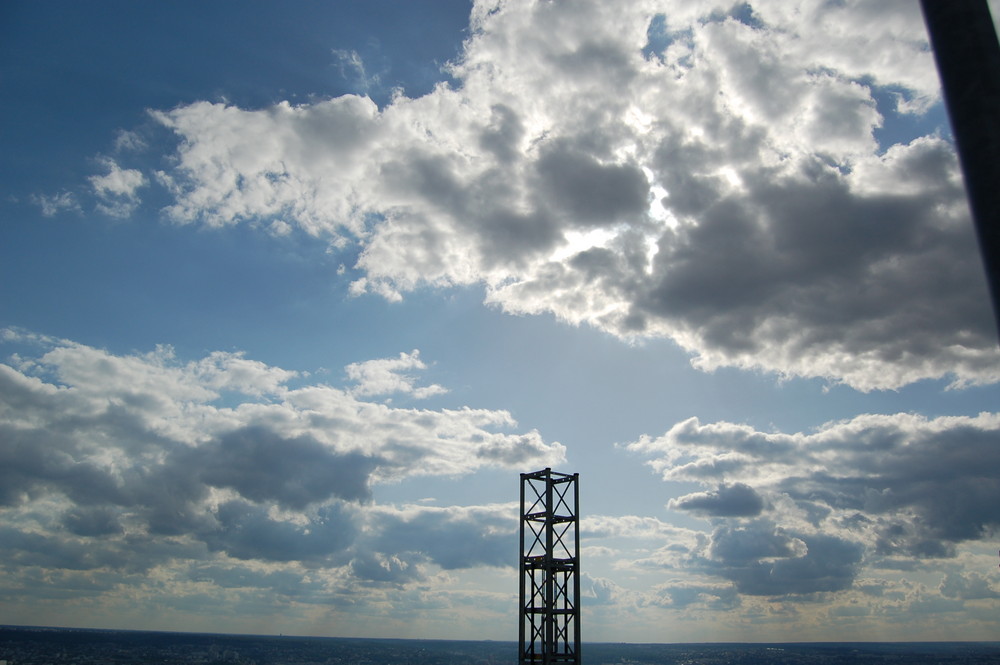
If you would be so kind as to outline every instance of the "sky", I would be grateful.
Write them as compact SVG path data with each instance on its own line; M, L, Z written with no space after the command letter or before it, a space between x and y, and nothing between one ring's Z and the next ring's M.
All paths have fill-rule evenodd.
M518 474L545 468L580 474L583 641L993 640L999 635L1000 352L950 130L918 5L910 0L628 0L550 0L150 3L51 1L0 4L0 466L0 624L308 635L517 640Z

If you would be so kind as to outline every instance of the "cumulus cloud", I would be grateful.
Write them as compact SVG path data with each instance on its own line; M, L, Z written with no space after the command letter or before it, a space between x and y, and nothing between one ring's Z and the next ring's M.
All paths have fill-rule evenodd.
M738 608L741 603L741 597L732 585L722 584L704 584L685 582L671 582L658 586L654 591L655 604L671 609L684 609L702 607L711 610L724 611Z
M668 504L669 508L687 511L709 516L732 517L738 516L751 517L759 515L765 506L763 498L751 487L742 483L736 483L731 486L722 483L716 491L690 494L671 500Z
M186 575L186 567L220 571L255 570L263 582L282 571L301 580L309 569L330 577L330 589L398 577L405 571L410 582L442 570L511 565L507 544L515 533L516 511L509 506L394 508L373 503L374 486L418 475L464 475L480 469L557 465L565 455L561 444L545 442L537 432L507 432L517 425L506 412L467 408L439 411L391 408L328 385L307 383L295 373L246 358L243 354L214 352L199 360L182 361L166 346L145 354L120 355L68 341L7 329L0 338L18 351L0 366L0 512L4 574L20 594L55 592L63 584L80 584L65 571L78 571L92 581L111 572L156 570L163 579ZM48 582L29 582L37 574Z
M1000 593L986 576L973 572L966 574L950 573L945 577L940 586L941 595L950 598L959 598L965 600L996 599L1000 598Z
M755 596L807 595L816 593L841 591L851 587L860 569L863 551L860 543L835 536L816 533L795 536L765 522L737 529L722 526L714 532L707 558L696 562L696 567L732 581L740 593Z
M411 395L418 399L429 397L447 392L445 388L436 384L420 387L414 386L414 376L402 373L408 370L419 370L426 369L426 364L420 360L418 349L410 353L401 353L398 358L381 359L349 364L346 368L347 376L358 384L352 392L362 396L384 395L398 392Z
M1000 356L953 148L933 129L891 145L878 142L876 130L900 117L918 118L940 105L937 79L917 5L903 2L720 2L544 3L480 1L472 5L469 40L449 69L452 81L417 99L397 94L381 108L358 94L251 110L200 101L151 115L181 140L170 167L154 175L174 199L164 212L175 221L216 226L273 220L359 251L352 291L398 300L420 285L485 285L488 301L512 313L552 313L566 322L593 326L624 338L667 337L682 345L703 370L730 365L842 382L863 390L893 388L929 377L951 377L958 382L995 382L1000 376ZM92 180L96 190L128 208L144 176L112 165L108 174ZM358 54L341 52L340 64L366 79Z
M695 482L710 488L671 500L668 507L709 519L714 526L711 537L673 559L675 564L703 574L729 579L742 594L776 596L849 590L866 565L894 566L898 563L921 561L932 566L955 558L961 546L993 538L1000 524L992 509L1000 499L1000 484L990 471L999 461L995 445L1000 429L1000 415L985 413L975 417L943 417L931 419L912 414L866 415L827 424L811 433L760 432L748 426L723 422L704 425L694 418L677 424L659 438L644 437L627 448L653 457L649 464L667 480ZM983 582L951 575L941 588L950 597L986 598L991 591Z
M581 602L586 602L588 606L603 605L614 605L618 596L623 594L623 589L611 580L603 578L598 578L587 574L581 573L581 593L580 591Z
M232 500L219 505L213 513L218 526L206 532L203 537L210 549L224 552L234 559L285 562L296 561L311 564L330 566L337 562L335 555L347 549L354 539L356 528L350 511L339 504L323 507L304 522L274 518L265 506L238 500Z
M369 537L365 538L358 550L363 553L351 563L356 569L372 571L378 575L389 575L398 580L410 575L419 575L426 563L432 563L447 571L482 566L507 567L513 565L511 547L516 541L518 524L516 507L512 505L489 506L455 507L405 506L401 508L389 507L376 508L368 512Z
M93 191L101 201L97 206L99 211L110 216L122 218L127 217L137 208L140 202L138 190L148 184L147 178L141 171L134 169L122 169L113 159L104 157L100 161L107 170L107 174L91 176L89 181ZM127 134L123 132L119 134L119 138Z
M242 496L259 503L273 501L284 507L300 510L313 503L326 501L334 496L348 500L365 500L371 497L369 484L371 475L378 463L378 459L355 452L339 454L325 446L312 436L304 434L293 438L282 438L266 427L252 426L228 432L183 457L179 462L190 469L201 469L199 476L204 483L213 487L234 489Z

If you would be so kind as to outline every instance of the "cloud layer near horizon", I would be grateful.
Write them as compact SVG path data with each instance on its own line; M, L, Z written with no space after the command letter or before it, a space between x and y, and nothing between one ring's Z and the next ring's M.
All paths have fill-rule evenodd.
M169 167L146 176L107 160L108 175L94 178L95 192L118 212L135 207L140 188L155 180L173 196L165 215L178 222L222 226L252 221L282 235L296 227L356 256L352 290L398 299L417 287L484 284L489 302L515 313L552 313L570 323L591 325L624 338L669 337L689 351L700 368L735 366L843 382L861 390L895 388L927 377L949 377L960 383L994 382L1000 377L1000 358L953 148L935 132L880 144L875 133L889 120L918 120L938 101L937 80L917 5L909 2L759 2L734 8L729 2L546 3L527 1L475 3L463 54L448 68L453 80L416 99L397 94L381 109L367 97L350 95L294 106L286 102L256 110L203 101L151 114L180 140Z
M712 532L693 541L682 539L629 566L674 573L676 580L658 585L659 604L674 609L732 610L761 598L769 612L821 602L823 620L862 629L856 621L919 621L926 613L936 613L941 626L967 625L985 618L1000 591L981 570L992 569L992 544L1000 525L991 508L1000 498L1000 485L995 474L1000 417L992 412L973 417L943 417L931 419L912 414L866 415L827 424L810 433L761 432L745 425L723 422L703 424L696 417L680 422L658 437L644 436L626 449L652 458L648 463L669 483L698 483L704 489L670 499L667 508L707 520ZM916 580L937 580L937 587Z
M165 346L147 354L121 356L67 341L6 329L3 341L42 353L14 355L11 364L0 364L0 511L4 516L1 543L8 594L49 594L62 586L58 581L34 586L33 574L59 570L92 579L103 571L124 570L136 574L184 570L193 565L254 562L259 566L293 564L300 569L335 571L349 584L422 579L430 563L444 570L508 564L495 540L509 539L516 525L516 511L509 507L388 507L373 504L372 486L413 476L466 474L485 467L520 468L558 464L564 457L563 445L543 441L537 432L503 433L517 425L507 412L478 409L436 410L394 407L361 399L349 391L310 381L295 389L288 384L305 378L232 353L215 352L197 361L179 362ZM422 397L413 377L384 385L401 361L377 361L383 386L377 392ZM400 356L407 370L419 365L417 351Z
M182 612L239 607L244 611L305 613L347 610L359 616L396 616L429 603L456 611L463 606L496 618L511 613L510 596L450 586L463 570L512 569L517 525L516 505L441 506L380 504L378 487L414 475L456 476L491 467L518 470L564 462L564 447L533 432L507 434L516 425L505 411L401 408L362 399L363 394L421 399L419 379L397 373L423 368L418 351L348 366L344 376L357 387L342 389L232 353L216 352L194 361L179 361L166 346L145 354L118 355L65 340L6 329L2 340L19 351L0 367L0 505L5 598L36 610L65 593L103 613L141 594L143 612L161 603ZM649 515L585 516L582 534L591 571L611 566L651 580L645 588L626 587L606 577L587 576L584 592L590 613L636 612L647 622L651 607L715 614L724 622L758 621L779 604L808 615L821 599L831 621L856 621L860 606L869 618L890 621L942 603L972 630L1000 593L976 568L999 523L992 509L1000 497L995 473L1000 416L926 418L910 414L861 416L804 433L760 432L736 423L683 420L658 437L646 436L626 448L646 457L667 482L697 483L704 488L665 501L670 508L708 521L706 530L674 526ZM898 578L899 570L926 581Z

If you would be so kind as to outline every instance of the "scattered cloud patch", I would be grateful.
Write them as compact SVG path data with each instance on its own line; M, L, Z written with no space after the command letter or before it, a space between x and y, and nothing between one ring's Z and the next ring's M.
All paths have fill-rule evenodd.
M109 216L121 218L128 217L138 206L140 202L138 190L148 185L147 177L140 171L135 169L123 169L113 160L109 158L102 158L101 163L107 170L106 174L92 176L88 179L94 193L100 201L97 207L100 212Z
M120 129L116 134L114 141L114 149L118 152L136 152L144 150L148 147L147 142L139 132L135 131Z
M81 212L81 207L77 199L76 195L68 191L63 191L56 194L50 195L38 194L32 195L31 201L40 207L42 214L46 217L52 217L63 211Z
M419 350L415 350L410 353L401 353L398 358L381 359L351 364L346 367L346 372L349 379L358 384L351 392L360 396L386 395L396 393L402 393L420 399L446 393L447 389L435 384L419 387L414 385L415 378L403 372L414 370L424 370L428 366L419 358Z
M380 83L378 74L370 75L360 54L356 50L334 49L332 52L338 72L343 79L355 86L358 93L368 95Z

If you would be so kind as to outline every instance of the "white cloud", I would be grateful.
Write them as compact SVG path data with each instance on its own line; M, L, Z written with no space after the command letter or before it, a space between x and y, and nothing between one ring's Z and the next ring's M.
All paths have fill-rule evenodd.
M192 369L198 380L206 386L216 390L232 390L246 395L255 396L281 393L284 389L284 384L296 377L299 373L268 366L260 361L247 359L243 352L213 352L195 364ZM170 358L174 357L171 349Z
M586 323L623 337L665 336L690 351L698 368L733 366L830 379L864 390L893 388L928 377L952 376L957 382L995 382L1000 376L999 356L953 151L935 136L881 150L872 133L895 113L923 113L937 99L937 81L917 6L908 2L755 2L749 12L726 3L663 2L599 3L479 2L472 8L471 35L449 73L458 81L414 100L398 94L380 110L368 98L353 96L252 110L202 102L152 114L182 140L172 168L157 175L175 199L166 212L174 220L219 226L267 217L361 250L353 293L371 292L396 301L418 286L486 284L489 301L515 313L552 313L569 323ZM905 93L906 108L879 109L872 87ZM112 170L103 186L107 192L133 191L141 183ZM599 242L578 249L581 234L596 232ZM340 61L360 68L358 57L344 52Z
M418 399L446 393L447 389L435 384L419 387L414 385L415 378L403 372L410 370L426 370L426 365L419 357L419 350L415 350L410 353L400 353L398 358L379 359L358 363L352 363L345 368L348 378L358 384L351 392L356 395L363 396L385 395L395 393L409 394Z
M668 540L679 543L694 544L695 535L693 531L677 527L652 516L625 515L623 516L587 515L582 518L581 531L590 539L613 539L628 538L662 540Z
M101 201L97 207L101 212L110 216L122 218L127 217L137 208L140 202L138 190L147 185L148 181L146 177L141 171L134 169L122 169L114 160L105 157L100 160L102 165L107 169L106 175L96 175L88 178L93 191Z
M177 222L201 221L212 226L222 226L253 218L277 215L313 234L334 234L341 228L358 235L364 231L363 209L353 188L369 176L369 152L381 148L379 139L383 124L372 101L351 95L296 107L285 102L261 111L245 111L220 104L200 102L165 112L152 112L153 118L185 139L179 149L177 169L156 174L177 200L166 212Z

